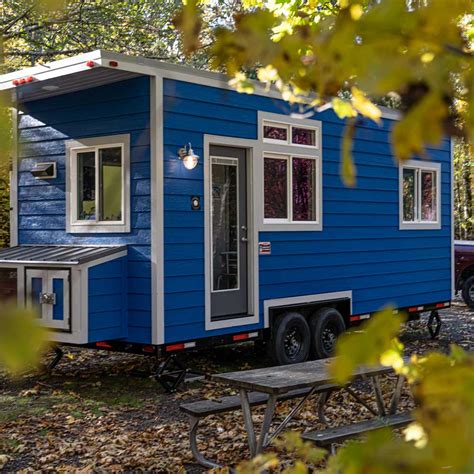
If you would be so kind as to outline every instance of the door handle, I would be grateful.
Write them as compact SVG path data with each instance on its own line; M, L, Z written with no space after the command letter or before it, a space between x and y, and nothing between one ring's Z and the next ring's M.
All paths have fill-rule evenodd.
M241 226L242 233L246 233L241 238L241 242L245 242L244 243L248 242L248 238L246 234L247 233L247 227L245 226Z

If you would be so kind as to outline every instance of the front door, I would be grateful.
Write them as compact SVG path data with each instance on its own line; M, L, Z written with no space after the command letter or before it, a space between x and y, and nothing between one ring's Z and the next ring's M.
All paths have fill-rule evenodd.
M242 148L219 146L210 146L210 181L211 191L210 215L211 255L211 316L213 320L247 315L248 309L248 244L247 201L246 150Z

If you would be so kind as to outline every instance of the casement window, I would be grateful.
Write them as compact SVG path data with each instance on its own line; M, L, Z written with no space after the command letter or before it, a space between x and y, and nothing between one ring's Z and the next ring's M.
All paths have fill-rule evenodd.
M266 143L285 144L289 145L313 148L317 148L318 144L317 139L318 135L316 127L290 124L291 123L283 123L265 120L263 122L263 141Z
M129 163L130 147L128 135L122 135L71 141L67 143L67 158L68 190L67 214L68 232L117 233L130 231L130 167Z
M302 224L318 224L319 218L318 195L320 191L318 181L320 170L320 161L318 157L265 153L264 158L264 223L269 224L297 223Z
M441 168L440 164L434 163L428 163L420 161L410 161L400 166L400 229L441 229Z

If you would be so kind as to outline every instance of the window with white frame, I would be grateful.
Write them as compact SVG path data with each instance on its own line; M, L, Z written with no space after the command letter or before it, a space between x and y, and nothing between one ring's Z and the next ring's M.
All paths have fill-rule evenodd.
M316 127L279 122L268 120L263 120L263 141L267 143L284 144L313 148L318 148L317 138L318 136Z
M318 223L319 219L318 200L319 189L317 183L319 171L319 157L303 156L272 153L264 153L264 222L269 224L292 223Z
M440 164L434 163L426 163L419 161L410 161L400 166L400 225L401 229L422 229L426 228L437 229L441 227L441 169Z
M259 134L262 150L262 161L261 170L263 182L262 211L264 229L274 231L322 231L322 169L321 146L321 122L310 119L302 119L273 113L259 112Z
M94 138L68 142L67 147L68 200L67 207L69 232L130 232L130 204L129 135L124 135Z

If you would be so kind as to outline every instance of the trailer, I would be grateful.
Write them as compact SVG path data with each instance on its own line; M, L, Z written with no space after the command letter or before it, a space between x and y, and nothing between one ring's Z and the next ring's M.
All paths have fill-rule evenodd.
M98 51L0 76L0 91L9 97L14 112L15 138L11 193L11 248L0 250L0 295L36 309L55 342L165 356L186 350L245 341L266 341L277 363L286 364L331 355L338 334L370 317L388 303L414 317L422 313L449 307L454 291L452 185L452 146L449 138L428 149L428 156L398 165L393 157L388 134L399 116L396 111L384 110L382 126L363 119L357 125L353 146L358 175L356 188L344 187L339 172L344 122L328 107L303 118L275 92L258 85L252 95L236 93L220 74L102 51Z

